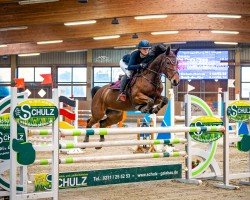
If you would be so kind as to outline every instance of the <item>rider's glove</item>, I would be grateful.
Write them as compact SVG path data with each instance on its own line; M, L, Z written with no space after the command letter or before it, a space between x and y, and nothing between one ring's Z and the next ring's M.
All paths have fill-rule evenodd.
M144 69L147 67L147 64L145 63L141 63L140 66L143 70Z

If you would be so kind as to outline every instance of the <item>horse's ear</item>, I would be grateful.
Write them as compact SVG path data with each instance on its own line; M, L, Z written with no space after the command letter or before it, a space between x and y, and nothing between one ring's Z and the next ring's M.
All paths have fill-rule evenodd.
M178 51L179 53L180 48L179 48L175 50L174 53L177 57Z
M165 53L167 55L169 55L170 51L170 47L168 47Z

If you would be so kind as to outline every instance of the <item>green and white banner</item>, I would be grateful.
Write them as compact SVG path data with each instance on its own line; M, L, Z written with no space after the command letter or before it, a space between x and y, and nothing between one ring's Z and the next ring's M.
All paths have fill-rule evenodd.
M17 123L24 126L29 127L39 127L46 126L51 124L57 119L58 115L58 110L56 106L51 102L47 100L35 99L26 100L18 104L16 108L14 110L13 115Z
M110 169L87 171L71 172L59 173L59 188L61 189L82 187L97 186L104 185L125 183L150 181L168 179L177 179L182 177L182 164L175 164L171 165L166 165L152 166L138 167L126 168ZM52 175L44 173L34 175L35 185L35 191L42 191L51 189L51 181Z

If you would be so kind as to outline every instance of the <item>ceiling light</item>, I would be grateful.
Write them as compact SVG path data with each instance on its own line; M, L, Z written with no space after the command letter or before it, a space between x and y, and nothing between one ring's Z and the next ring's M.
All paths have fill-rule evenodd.
M113 25L119 24L119 20L117 18L113 18L111 22L111 24L115 24Z
M146 15L144 16L136 16L133 18L139 20L148 19L156 19L165 18L168 16L166 15Z
M70 50L65 52L69 53L74 53L88 51L86 50Z
M239 43L235 42L213 42L216 44L230 45L237 45Z
M17 2L21 5L34 4L39 3L43 3L56 2L60 0L25 0Z
M17 27L8 27L0 28L0 33L2 31L6 31L19 30L23 30L29 28L26 26L21 26Z
M163 43L168 45L171 44L186 44L186 42L166 42L168 43Z
M127 46L117 46L113 48L116 49L122 49L131 48L135 48L137 46L135 45L129 45Z
M132 35L132 39L136 39L140 37L136 34L138 33L135 33Z
M7 45L0 45L0 49L1 48L7 47Z
M52 41L41 41L37 42L38 45L45 44L50 44L61 43L64 41L62 40L54 40Z
M239 34L239 32L237 31L224 31L216 30L212 30L211 33L225 34Z
M93 37L94 40L98 40L111 39L120 38L120 35L111 35L109 36L103 36L97 37Z
M87 21L81 21L69 22L65 22L64 25L67 26L72 26L81 25L92 24L96 23L96 20L89 20Z
M157 32L151 32L152 35L156 35L169 34L177 34L180 32L178 31L161 31Z
M39 53L31 53L27 54L20 54L17 56L22 57L33 56L37 56L41 54Z
M241 15L234 15L220 14L208 14L207 16L211 18L231 18L236 19L241 18Z

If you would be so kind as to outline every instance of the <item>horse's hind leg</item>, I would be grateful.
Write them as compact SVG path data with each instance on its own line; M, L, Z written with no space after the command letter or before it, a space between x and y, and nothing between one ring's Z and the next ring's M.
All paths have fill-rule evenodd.
M98 123L100 119L99 120L92 117L87 120L87 124L86 128L91 128L94 124ZM89 135L85 135L84 142L89 142Z
M97 109L96 106L94 110L92 107L92 114L91 118L87 120L87 124L86 128L90 128L95 124L99 122L100 122L100 120L104 117L105 113L105 111L104 107L100 104L97 103L93 105L97 106ZM89 135L86 134L84 140L84 142L89 142ZM97 112L94 112L95 111Z
M157 99L156 103L159 103L156 105L157 106L153 108L151 112L157 114L161 108L165 106L165 104L166 106L168 102L168 98L163 96L161 98Z
M108 117L100 121L100 128L103 128L116 124L121 121L123 116L123 112L122 111L110 110L106 113L107 116ZM100 135L100 142L105 141L104 135ZM100 149L102 147L96 147L96 149Z
M108 117L100 121L100 128L106 128L104 127L110 126L116 124L122 120L123 115L123 111L113 110L108 110L108 112L106 112L106 116Z
M152 109L154 105L154 100L151 98L141 93L139 93L134 97L134 101L139 105L135 108L143 113L150 113L150 112Z

